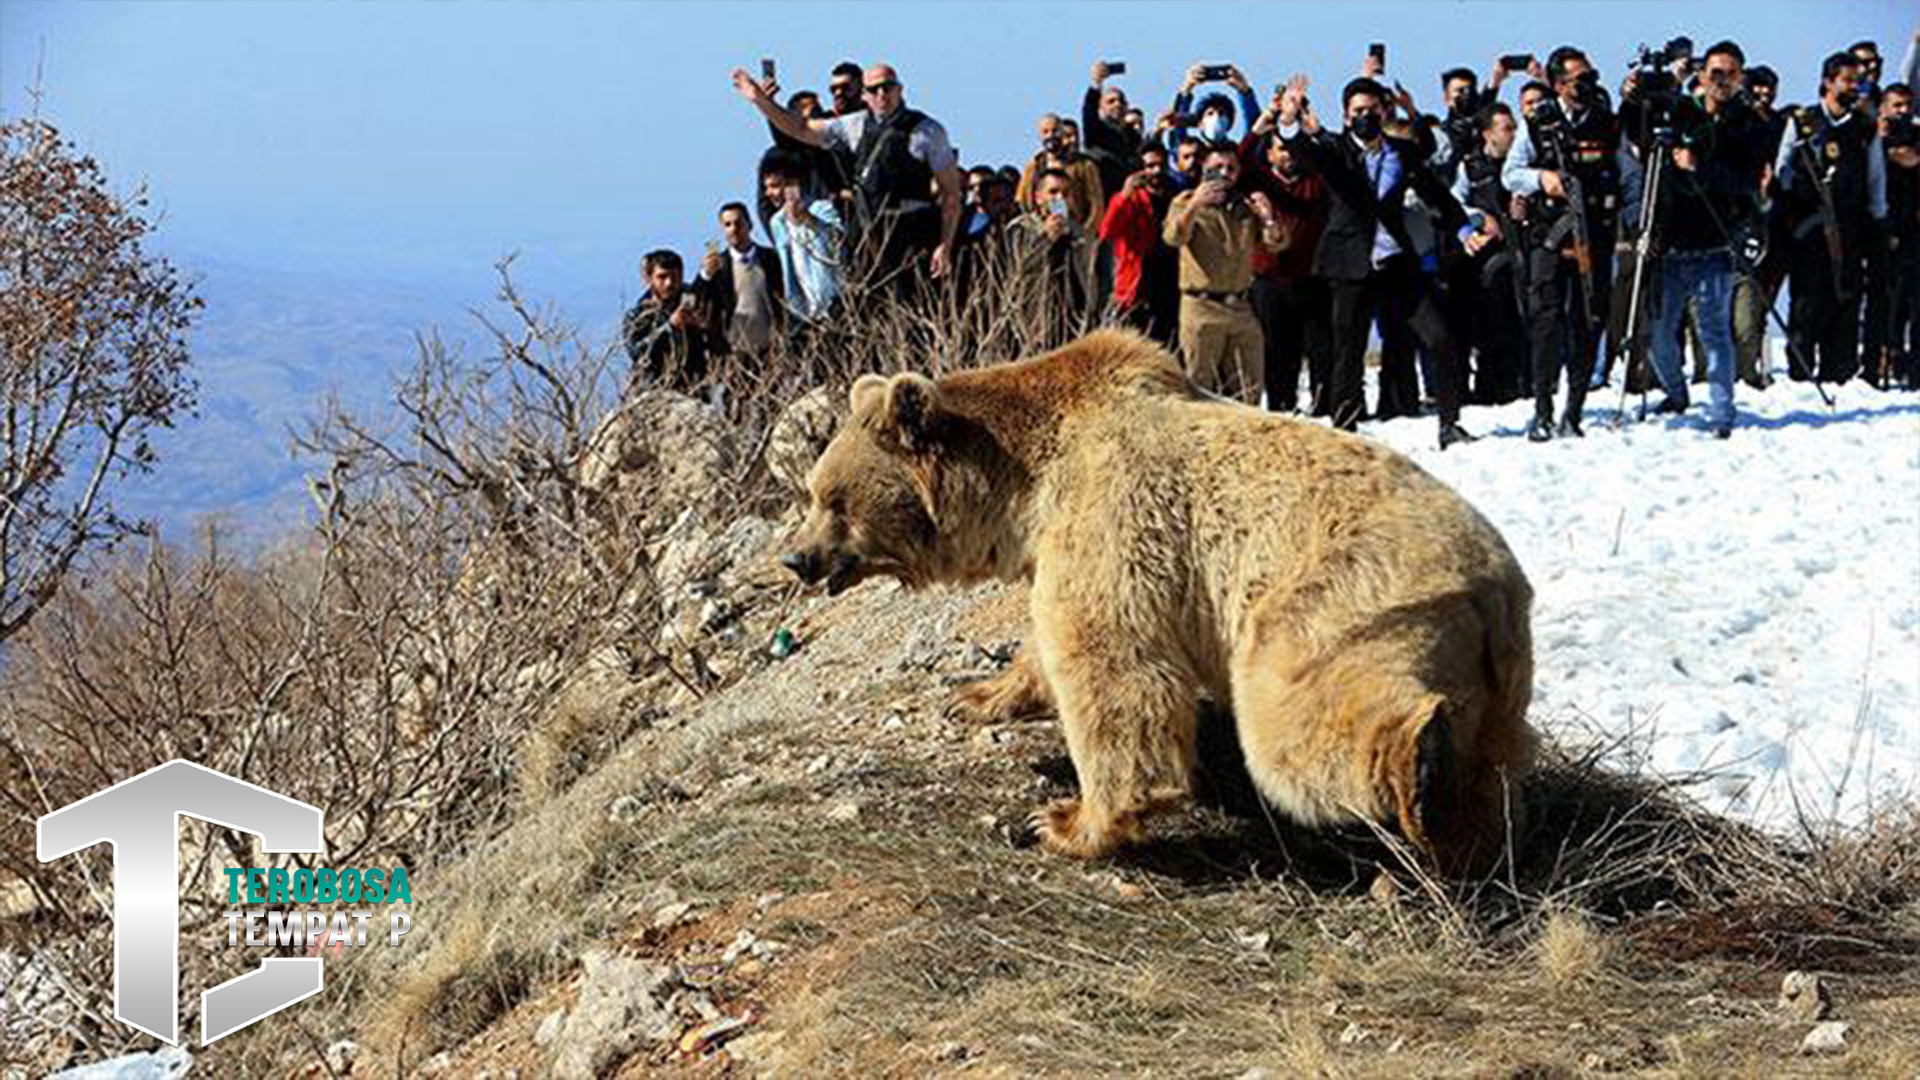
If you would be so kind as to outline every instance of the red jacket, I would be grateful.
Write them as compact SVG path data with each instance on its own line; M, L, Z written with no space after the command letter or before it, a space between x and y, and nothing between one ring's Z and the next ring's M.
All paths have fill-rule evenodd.
M1242 188L1247 191L1263 191L1272 202L1277 220L1288 239L1286 246L1275 255L1256 247L1252 269L1256 276L1279 282L1294 282L1312 275L1316 251L1327 223L1329 207L1324 180L1316 174L1298 173L1290 181L1276 175L1266 160L1264 138L1249 135L1241 144Z
M1112 258L1114 307L1121 310L1129 309L1141 301L1140 290L1145 263L1159 241L1160 228L1151 193L1144 188L1137 188L1130 193L1119 194L1109 201L1099 232L1100 238L1111 246Z

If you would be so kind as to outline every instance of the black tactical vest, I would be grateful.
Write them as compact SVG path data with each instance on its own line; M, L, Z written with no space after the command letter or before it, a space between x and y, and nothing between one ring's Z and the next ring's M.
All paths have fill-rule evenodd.
M1869 218L1869 156L1877 130L1871 117L1856 113L1845 124L1836 124L1820 105L1796 109L1793 120L1800 145L1791 166L1797 175L1812 167L1830 191L1837 212L1843 223L1858 224ZM1809 176L1804 183L1796 175L1794 203L1816 211L1819 205L1818 189Z
M1501 221L1506 220L1509 204L1509 194L1501 179L1503 161L1489 156L1481 149L1476 149L1461 159L1469 188L1467 202L1469 207L1481 210Z
M870 117L855 150L856 183L864 225L873 225L882 214L932 210L932 170L910 152L910 140L913 133L926 118L923 114L903 106L883 121Z
M1617 116L1600 108L1590 106L1577 123L1563 116L1553 130L1545 130L1529 119L1534 155L1533 167L1571 173L1579 180L1586 205L1589 234L1614 231L1619 214L1621 187L1618 154L1621 142L1621 131ZM1536 196L1534 206L1544 209L1543 217L1556 217L1563 207ZM1560 109L1558 103L1549 103L1542 109Z

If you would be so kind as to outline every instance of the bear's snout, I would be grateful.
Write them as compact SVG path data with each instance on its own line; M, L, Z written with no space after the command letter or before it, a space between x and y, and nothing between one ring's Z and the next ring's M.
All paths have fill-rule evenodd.
M816 550L810 549L788 553L780 558L780 564L799 578L803 583L811 585L817 582L823 574L824 561Z

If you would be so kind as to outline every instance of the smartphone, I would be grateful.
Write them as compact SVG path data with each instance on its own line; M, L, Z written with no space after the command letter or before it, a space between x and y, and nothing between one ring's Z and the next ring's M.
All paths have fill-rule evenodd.
M1061 197L1055 197L1049 201L1048 207L1050 214L1056 215L1062 217L1068 216L1069 208L1067 200Z
M1202 68L1201 75L1203 81L1214 82L1225 80L1231 72L1231 65L1207 65Z
M1204 169L1202 178L1204 182L1226 184L1226 170L1218 165Z
M763 80L771 81L776 79L776 64L774 60L770 58L763 58L760 63Z
M1123 61L1109 61L1105 63L1109 75L1121 75L1127 73L1127 64Z
M1382 70L1385 70L1386 56L1386 47L1384 43L1380 42L1374 42L1369 45L1369 55L1378 62Z
M1499 62L1502 69L1508 72L1522 72L1527 70L1532 66L1534 59L1532 53L1526 54L1510 54L1501 56Z

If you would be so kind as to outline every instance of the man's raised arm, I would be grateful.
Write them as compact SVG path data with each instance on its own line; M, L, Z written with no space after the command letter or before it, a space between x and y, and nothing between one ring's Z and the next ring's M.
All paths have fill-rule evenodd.
M751 104L755 106L779 132L812 147L825 146L824 130L828 124L824 121L804 118L780 105L774 96L778 85L769 80L765 83L756 82L744 69L734 69L731 79L737 92Z

